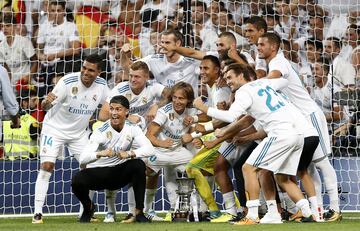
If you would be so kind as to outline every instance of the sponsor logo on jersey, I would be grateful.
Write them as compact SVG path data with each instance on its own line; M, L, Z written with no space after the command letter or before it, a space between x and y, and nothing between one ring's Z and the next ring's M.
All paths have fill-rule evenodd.
M175 117L174 113L169 113L169 118L172 122L173 121Z
M109 131L106 133L106 137L110 140L112 139L112 133L113 132Z

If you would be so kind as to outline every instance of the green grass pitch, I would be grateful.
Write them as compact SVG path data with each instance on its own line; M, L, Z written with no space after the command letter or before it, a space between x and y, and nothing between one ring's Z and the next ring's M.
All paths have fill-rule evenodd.
M240 226L236 226L225 223L217 224L206 222L195 223L177 222L168 223L164 222L156 222L145 224L123 224L118 221L118 222L110 224L98 223L82 224L77 222L77 218L74 216L65 216L57 217L49 216L44 218L44 224L37 225L31 224L31 217L13 218L0 218L0 230L4 231L21 230L26 231L30 230L39 231L43 230L50 231L56 230L77 231L100 231L113 230L136 231L144 230L149 231L186 231L190 230L199 231L224 231L228 230L255 231L261 230L272 231L283 231L287 230L296 231L324 230L329 231L360 231L360 213L344 213L342 222L330 223L313 223L309 224L293 223L286 223L278 225L262 225ZM103 215L96 215L101 220L103 219Z

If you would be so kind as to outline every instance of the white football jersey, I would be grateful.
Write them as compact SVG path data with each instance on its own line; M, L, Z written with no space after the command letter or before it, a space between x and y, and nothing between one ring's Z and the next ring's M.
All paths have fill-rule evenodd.
M165 140L171 138L174 142L172 148L173 149L177 148L182 146L181 137L189 131L190 127L183 124L184 118L189 115L191 116L196 115L197 110L193 108L186 108L184 112L180 116L173 108L172 102L168 104L159 109L153 121L157 124L161 126L161 131L157 137L161 140Z
M143 90L139 95L134 94L131 89L128 81L122 82L115 86L112 90L107 100L108 104L111 98L117 95L122 95L126 97L130 102L130 106L129 113L132 114L137 114L144 117L151 105L153 105L156 101L160 99L164 88L164 86L158 83L151 81L147 82L146 86Z
M287 79L289 81L289 85L285 88L280 91L284 92L288 96L290 101L306 116L307 116L316 111L320 110L316 104L312 99L302 83L298 73L294 69L288 60L284 57L283 53L279 53L269 62L269 72L276 70L281 72L283 78Z
M198 81L199 69L200 61L189 58L182 56L175 63L171 63L167 61L166 57L162 54L156 54L145 57L141 60L145 62L149 67L150 70L153 74L157 82L167 87L171 87L180 81L188 83L192 86L195 94L197 97L198 87Z
M89 124L89 120L97 108L99 104L102 104L106 99L109 91L106 81L98 76L89 88L85 87L81 81L80 76L80 72L76 73L72 73L65 76L59 80L52 92L57 96L53 103L53 107L49 110L45 116L42 130L48 134L53 134L53 135L71 139L75 139L82 136Z
M208 106L213 107L217 107L217 103L224 102L224 101L228 104L230 100L231 92L230 88L228 87L222 87L220 88L215 85L217 84L215 84L211 87L207 84L206 84L208 96Z
M258 50L256 45L252 45L250 49L251 50L250 53L252 53L254 55L255 63L255 70L260 70L267 71L267 65L265 60L264 59L260 59L259 57Z
M269 137L274 136L293 134L303 134L302 129L297 127L297 119L295 115L302 116L300 112L296 111L296 107L291 107L291 103L286 100L282 95L276 92L276 90L286 86L288 81L281 79L274 80L264 79L260 79L255 81L247 83L236 91L235 100L228 111L218 110L213 108L209 108L208 115L214 118L227 122L233 122L241 115L247 113L257 120Z
M142 131L138 126L126 120L124 126L120 132L116 131L111 125L110 119L101 126L94 131L90 138L89 143L81 154L80 159L80 164L87 164L86 168L101 167L105 167L114 166L122 163L127 160L122 160L117 157L102 157L98 159L96 157L96 152L98 152L107 149L111 149L116 152L123 151L133 151L136 155L137 159L138 158L146 157L154 155L155 151L151 143Z
M62 24L58 25L53 24L53 22L48 22L41 24L38 33L37 44L44 44L44 54L53 54L64 50L70 48L70 43L76 41L80 41L79 34L76 26L74 22L69 22L65 20ZM54 61L45 62L49 64L53 64L60 60L60 58L56 58Z
M329 77L328 80L326 84L321 88L315 85L316 86L312 89L311 94L312 97L320 108L321 108L324 113L331 113L332 109L332 103L334 103L334 106L338 106L338 102L334 101L335 102L332 102L333 98L332 97L332 85ZM348 121L348 115L349 113L346 107L343 107L344 114L343 119L334 123L335 127L335 129L337 128ZM342 90L335 84L334 84L333 88L333 92L334 94ZM331 123L328 123L329 128L331 127Z
M0 63L6 63L10 69L12 75L11 78L11 82L14 86L18 80L25 75L29 74L30 70L30 58L35 54L35 50L30 39L19 35L15 35L13 43L10 47L6 40L0 42Z

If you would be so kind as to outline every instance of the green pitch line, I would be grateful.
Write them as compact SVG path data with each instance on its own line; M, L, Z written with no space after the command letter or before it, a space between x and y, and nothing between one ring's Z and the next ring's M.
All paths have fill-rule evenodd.
M118 216L118 222L110 224L99 223L83 224L78 223L76 216L46 217L44 219L44 224L38 225L31 224L31 217L21 218L0 218L0 229L5 231L18 230L51 231L55 230L84 231L98 231L115 230L138 231L142 230L151 231L183 231L187 230L204 231L231 231L237 230L244 231L286 231L290 230L295 231L301 231L322 230L327 231L331 230L342 231L360 231L360 213L347 213L343 215L344 219L340 222L332 223L313 223L309 224L293 223L287 223L276 225L235 226L226 223L222 224L216 224L207 222L193 223L175 223L155 222L147 224L123 224L119 222L124 215ZM102 221L104 216L97 216Z

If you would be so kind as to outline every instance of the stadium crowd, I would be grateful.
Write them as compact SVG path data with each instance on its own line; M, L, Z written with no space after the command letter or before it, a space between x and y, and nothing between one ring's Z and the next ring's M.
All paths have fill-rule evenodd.
M26 1L4 1L1 6L0 59L2 67L1 77L9 79L19 106L20 128L11 113L12 122L3 118L2 127L3 158L7 160L27 159L40 160L41 165L35 187L35 210L32 223L43 223L42 209L56 160L69 153L76 158L82 170L74 176L72 183L73 192L84 205L80 214L80 222L91 222L95 208L92 199L93 191L106 189L108 210L104 222L114 222L116 218L114 203L117 189L129 184L129 214L122 222L171 221L176 207L176 177L180 174L192 177L202 199L200 210L212 222L230 222L236 225L264 223L281 223L284 219L306 222L341 221L335 171L329 161L330 156L358 156L357 130L359 106L358 99L360 80L360 12L336 13L325 11L316 0L262 0L258 1L214 0L195 1L163 0L104 1L100 0L52 0ZM152 208L161 169L165 177L165 185L171 209L164 219L159 217ZM225 212L221 213L212 195L214 180L220 188L225 204ZM323 210L322 182L330 199L329 211ZM232 168L236 178L237 195L227 172ZM305 200L296 182L295 175L300 179L307 196ZM186 15L190 16L190 30L184 29ZM120 175L118 182L106 182L114 174ZM280 201L285 202L288 215L286 219ZM191 3L191 12L183 11L185 3ZM266 211L257 210L262 200ZM3 105L9 105L4 96Z

